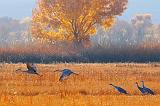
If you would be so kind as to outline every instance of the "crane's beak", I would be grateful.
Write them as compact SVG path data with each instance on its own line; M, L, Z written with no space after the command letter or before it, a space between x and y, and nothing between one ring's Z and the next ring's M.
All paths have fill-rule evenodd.
M19 71L23 71L21 69L17 69L16 72Z
M52 71L55 72L61 72L61 70L54 70L56 71Z

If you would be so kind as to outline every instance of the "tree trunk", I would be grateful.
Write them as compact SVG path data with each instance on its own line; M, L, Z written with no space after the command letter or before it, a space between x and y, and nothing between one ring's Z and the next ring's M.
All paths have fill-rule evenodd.
M81 51L82 52L88 48L92 47L91 46L91 42L89 38L88 38L84 40L80 40L80 41L78 40L74 40L73 42L73 46L76 51L80 52Z
M73 44L74 49L80 51L84 48L83 45L82 41L76 40L75 41L74 39Z

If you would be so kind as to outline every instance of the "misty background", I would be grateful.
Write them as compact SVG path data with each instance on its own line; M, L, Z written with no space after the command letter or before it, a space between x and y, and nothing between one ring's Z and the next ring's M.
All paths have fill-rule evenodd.
M30 0L23 1L21 0L16 0L12 1L6 0L4 1L0 1L0 61L13 62L35 62L39 63L40 62L49 63L57 61L68 62L159 62L160 60L160 19L157 17L160 17L160 10L158 4L160 1L152 1L140 0L142 1L129 0L129 5L127 11L122 15L124 16L117 17L116 22L112 28L106 31L99 27L96 35L91 37L91 41L92 43L91 47L84 50L78 53L68 49L64 44L58 43L49 44L38 39L33 38L30 32L31 20L31 16L32 10L35 6L36 1Z

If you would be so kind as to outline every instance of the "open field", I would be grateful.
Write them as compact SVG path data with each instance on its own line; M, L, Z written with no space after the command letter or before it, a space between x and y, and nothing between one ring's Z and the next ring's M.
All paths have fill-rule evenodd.
M130 64L124 63L126 64L46 64L48 65L40 64L37 65L39 73L44 76L40 77L35 75L31 75L24 73L20 73L15 72L16 69L21 68L25 70L26 68L24 64L0 64L0 106L143 106L159 106L160 102L160 64ZM140 83L141 79L145 81L145 85L155 91L156 95L154 96L149 95L143 96L141 94L138 90L135 84L136 81ZM65 68L69 68L80 74L78 76L74 75L70 76L69 78L62 82L58 81L60 73L56 72L52 72L58 69L62 69ZM120 86L126 89L131 95L122 95L118 93L109 85L111 83Z

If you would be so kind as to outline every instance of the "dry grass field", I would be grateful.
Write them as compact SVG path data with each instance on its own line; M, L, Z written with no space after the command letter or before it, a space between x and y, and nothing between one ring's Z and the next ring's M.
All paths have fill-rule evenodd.
M26 68L25 64L0 64L0 106L159 106L160 104L160 64L123 64L119 63L117 64L46 64L48 65L41 64L37 64L39 72L42 76L31 75L26 73L15 72L16 69L21 68L25 70ZM145 81L145 85L155 91L156 95L153 96L149 95L142 96L136 87L135 82L140 82L141 80ZM52 72L58 69L62 69L65 68L69 68L80 74L78 75L72 75L67 79L62 82L59 82L59 77L60 73L56 72ZM129 95L125 95L117 93L113 87L109 85L111 83L124 88L131 94Z

